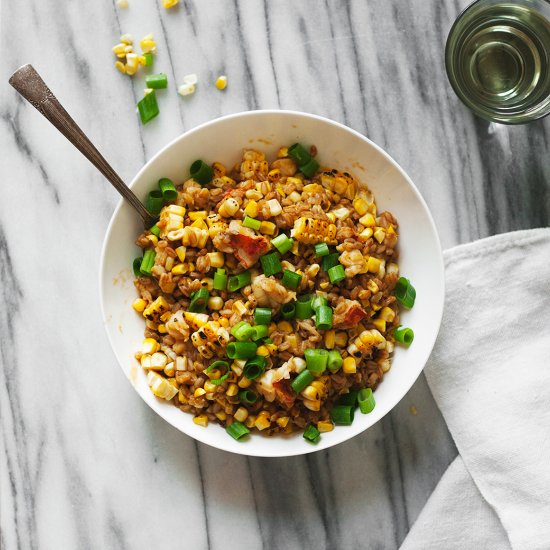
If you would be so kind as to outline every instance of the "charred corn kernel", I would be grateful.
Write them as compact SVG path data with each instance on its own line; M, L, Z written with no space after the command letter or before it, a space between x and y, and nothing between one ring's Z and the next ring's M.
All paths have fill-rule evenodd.
M222 309L223 307L223 299L220 297L216 296L214 297L210 297L207 304L208 308L213 311L218 311Z
M317 428L319 432L324 433L332 431L334 428L334 424L329 420L322 420L317 423Z
M361 357L363 354L370 353L373 347L380 349L384 349L386 345L386 340L382 334L376 329L362 331L359 335L347 348L349 355L355 357Z
M280 158L284 158L288 157L288 147L280 147L277 153L277 157Z
M267 205L271 216L277 216L282 213L282 207L278 200L276 199L271 199L267 201Z
M220 317L218 321L223 328L228 328L229 326L229 321L228 319L224 317Z
M336 225L323 220L319 220L312 218L301 217L295 221L291 235L298 241L307 244L315 244L320 242L324 242L328 244L335 244Z
M147 375L147 382L152 391L155 396L168 400L170 400L178 393L178 389L171 383L167 379L153 371L149 371Z
M258 203L254 200L250 200L244 210L244 213L248 216L254 218L258 215L259 210L258 207Z
M363 194L358 194L354 200L353 199L352 205L356 211L360 216L363 216L368 213L368 206L369 206L366 200L365 199Z
M381 264L381 260L376 258L372 256L370 256L367 261L367 268L369 272L374 273L378 273Z
M215 413L216 418L217 417L222 422L226 420L227 416L226 412L222 410Z
M328 349L333 349L335 345L335 331L333 330L329 330L325 332L324 342L325 340L325 348Z
M371 291L372 294L375 294L379 292L379 287L376 282L372 279L370 279L367 283L367 289Z
M254 424L254 425L257 429L261 431L270 427L271 423L267 415L263 415L262 414L258 415Z
M209 319L209 315L202 313L196 313L185 311L184 314L185 320L189 326L193 330L198 330L206 325Z
M383 307L381 311L380 310L379 318L389 322L393 321L395 317L395 312L390 308L386 306L387 307Z
M288 416L283 416L276 419L276 422L281 428L285 428L288 424L290 419Z
M232 308L232 310L237 313L241 315L245 315L247 313L247 309L242 300L237 300L233 303Z
M287 333L292 333L293 331L292 325L287 321L282 321L277 324L277 326L278 330Z
M320 395L319 391L316 387L312 385L308 385L301 393L301 395L305 398L303 399L308 399L314 401L320 400Z
M262 345L257 348L256 353L259 357L260 356L266 357L270 355L269 349L268 349L266 345Z
M170 309L169 305L165 298L160 295L156 300L151 303L148 307L144 309L143 314L145 318L150 320L155 321L164 313Z
M332 210L332 212L335 216L338 219L343 221L343 220L347 219L350 215L350 211L348 208L344 207L339 207L339 208Z
M338 173L336 175L331 172L323 172L321 175L321 182L324 187L337 194L342 195L351 200L355 197L356 186L356 182L351 176Z
M211 239L212 239L221 232L227 229L228 227L227 223L221 222L217 222L212 224L209 228L208 233Z
M216 80L215 85L218 90L224 90L227 86L227 76L225 75L220 75Z
M386 234L385 230L382 228L377 228L374 232L374 237L377 241L377 242L381 244L384 241Z
M348 338L346 332L340 331L335 333L335 345L339 347L343 347L346 345Z
M276 232L277 228L275 224L271 222L266 221L262 221L260 227L260 232L263 234L270 235L274 235Z
M201 287L207 289L210 293L213 289L213 279L209 277L203 277L200 281Z
M352 374L357 372L357 366L356 359L353 357L346 357L343 362L342 369L343 372L347 374Z
M214 174L215 178L223 178L226 174L226 168L222 163L218 162L214 162L212 165L213 171L214 169Z
M208 212L204 210L200 211L196 211L190 212L189 211L188 216L191 221L195 221L199 219L201 219L205 220L208 216Z
M164 374L169 377L171 377L175 376L175 366L174 362L169 362L164 369Z
M368 213L364 215L359 219L359 223L365 226L366 227L375 227L376 223L374 216L370 213Z
M256 183L256 190L260 192L262 196L266 195L272 190L272 186L270 182L268 181L260 181Z
M124 64L120 61L116 61L115 63L115 67L123 74L127 73L126 72L126 68Z
M152 34L150 34L146 36L140 41L140 47L143 53L154 52L152 53L156 52L156 43L153 38Z
M272 354L276 352L278 348L275 344L271 343L272 344L265 344L265 346L270 354Z
M281 176L281 173L279 169L273 169L268 172L267 177L268 177L268 181L272 183L278 182Z
M364 241L365 241L371 238L373 234L373 232L372 228L368 227L359 233L359 238Z
M372 322L376 329L380 331L381 332L385 332L386 330L386 323L385 319L377 318L372 320Z
M303 402L304 406L310 410L315 411L319 411L320 409L320 402L319 400L315 401L315 400L304 399Z
M146 354L142 354L140 358L140 362L141 366L145 369L150 369L151 367L151 355Z
M142 313L146 307L147 303L146 301L140 298L133 301L132 305L133 309L138 313Z
M200 397L205 395L206 393L206 391L202 388L198 387L194 392L194 397Z
M203 414L196 416L193 418L193 422L198 425L203 427L207 427L208 425L208 418L206 414Z
M255 189L250 189L245 192L245 195L248 199L257 201L262 199L263 197L262 193L258 191Z
M235 412L234 415L234 419L240 422L244 422L248 416L248 410L244 407L240 406Z
M235 198L229 197L222 201L218 208L218 212L220 216L225 217L232 217L239 209L239 204Z
M156 331L158 327L158 324L151 320L147 319L146 322L146 327L150 329L150 330L154 330Z
M167 330L165 324L159 324L157 329L160 334L166 334L167 332Z
M230 383L228 387L225 393L226 393L227 396L232 397L238 394L239 389L236 383Z

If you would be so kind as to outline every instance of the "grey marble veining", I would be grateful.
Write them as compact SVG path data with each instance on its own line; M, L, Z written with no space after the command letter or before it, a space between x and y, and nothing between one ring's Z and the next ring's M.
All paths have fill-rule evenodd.
M390 152L415 181L432 210L444 248L503 231L548 225L550 214L549 120L515 128L493 125L475 118L458 101L445 78L443 47L451 23L466 2L446 0L325 0L185 0L176 11L166 12L157 0L130 0L129 10L118 10L113 2L2 2L0 42L3 54L0 72L0 164L3 177L0 205L1 347L0 394L0 546L7 549L148 548L398 548L456 450L422 376L393 412L368 432L340 446L304 457L271 460L234 456L199 444L170 427L139 399L118 368L101 325L98 296L97 269L104 230L119 198L86 161L6 84L9 76L20 64L32 62L74 117L128 182L152 154L182 132L217 116L249 109L280 108L303 110L333 118L363 133ZM115 72L111 47L125 31L137 38L151 31L160 45L155 67L167 73L172 86L160 97L161 115L144 128L135 117L135 104L144 87L143 76L131 80ZM199 89L193 97L179 98L173 84L192 71L199 75ZM229 87L222 94L210 84L220 72L228 75Z

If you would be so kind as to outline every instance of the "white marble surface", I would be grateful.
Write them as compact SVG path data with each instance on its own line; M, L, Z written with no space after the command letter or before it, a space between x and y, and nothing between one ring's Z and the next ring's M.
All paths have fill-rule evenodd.
M213 0L184 1L179 9L167 13L156 0L130 0L130 9L118 11L113 2L35 1L2 3L0 87L0 167L3 178L0 206L1 346L0 397L0 545L3 549L148 548L238 548L398 548L456 450L422 376L392 413L362 436L333 449L298 458L254 459L231 455L196 443L168 426L139 399L116 364L101 323L98 295L98 263L104 231L119 197L96 171L44 120L6 84L10 73L22 64L32 62L62 102L125 179L129 181L147 159L178 134L218 115L256 108L288 108L318 113L349 125L387 149L410 174L432 209L444 247L507 230L548 225L550 209L549 119L513 129L478 121L458 103L444 75L443 46L452 21L465 2L446 0L305 1ZM134 105L144 86L141 76L133 81L115 72L110 48L124 31L139 37L152 31L160 46L155 68L166 71L172 85L161 97L161 115L146 127L139 126ZM196 96L179 98L173 85L189 72L197 72L200 82ZM229 86L222 94L211 85L219 73L228 74Z

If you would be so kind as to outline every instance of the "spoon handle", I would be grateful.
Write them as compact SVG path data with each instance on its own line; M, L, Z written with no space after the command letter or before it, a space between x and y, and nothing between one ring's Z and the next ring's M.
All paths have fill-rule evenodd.
M106 178L140 215L146 227L152 225L155 221L137 197L126 185L67 112L45 83L39 74L31 65L27 64L18 69L9 79L9 83L71 142Z

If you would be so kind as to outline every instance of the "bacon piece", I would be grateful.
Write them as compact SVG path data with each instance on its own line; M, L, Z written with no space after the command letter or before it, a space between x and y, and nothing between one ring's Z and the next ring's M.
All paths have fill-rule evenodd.
M286 409L290 409L294 404L296 398L296 394L292 389L291 384L289 379L283 379L273 383L273 387L275 391L276 398Z
M269 246L266 238L259 236L251 236L240 233L236 234L230 234L230 244L234 251L235 256L244 267L249 268L258 260L260 256L267 252Z
M336 307L334 311L333 327L339 329L351 328L361 322L367 315L358 302L354 300L343 299Z

